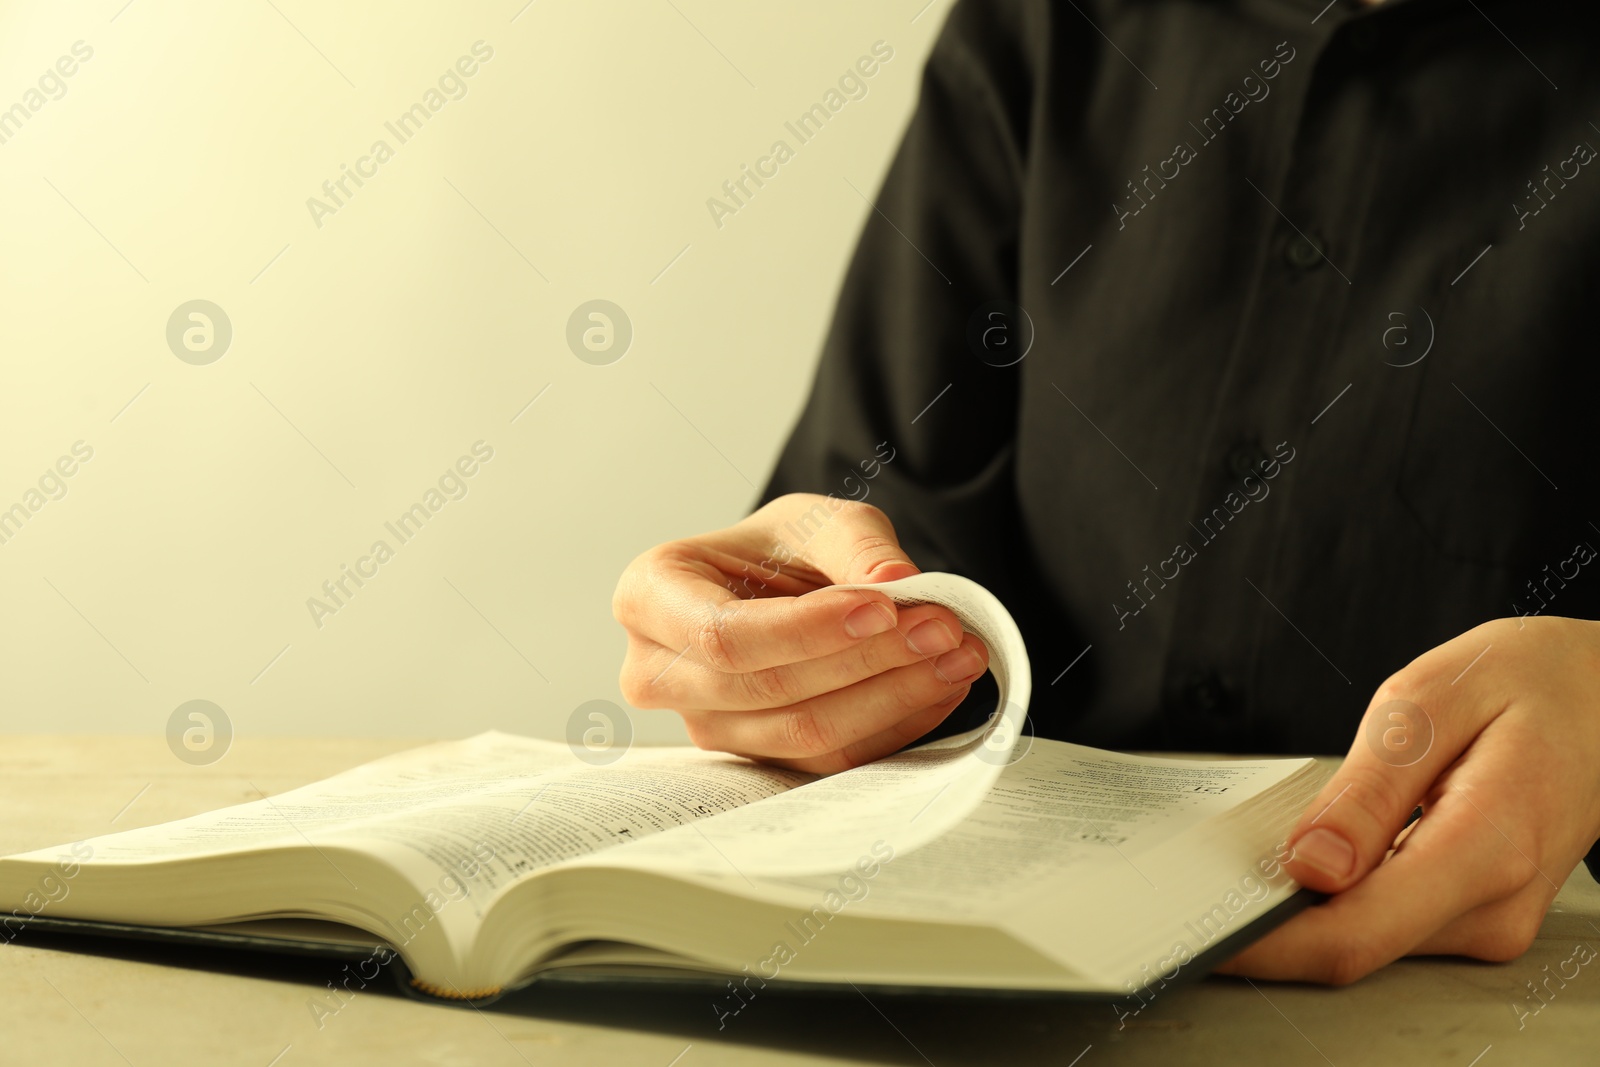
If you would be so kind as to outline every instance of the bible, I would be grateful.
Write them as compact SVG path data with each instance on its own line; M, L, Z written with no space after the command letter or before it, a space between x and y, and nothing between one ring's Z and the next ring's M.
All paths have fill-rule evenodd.
M986 725L823 778L694 748L636 746L611 754L496 732L397 753L298 789L208 813L0 859L0 929L9 941L28 928L344 957L349 972L369 980L388 964L413 993L477 1003L539 981L701 982L749 994L770 984L1128 997L1201 973L1308 901L1284 870L1285 836L1327 775L1313 759L1200 761L1123 754L1029 736L1030 669L1019 631L1001 603L979 585L954 575L930 573L872 587L903 603L943 603L989 646L1000 704Z

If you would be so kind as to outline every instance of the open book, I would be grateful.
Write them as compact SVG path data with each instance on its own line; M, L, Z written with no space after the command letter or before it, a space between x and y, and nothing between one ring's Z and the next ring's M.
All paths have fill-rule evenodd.
M977 584L949 574L927 574L874 587L906 603L933 601L949 606L989 647L1002 705L986 726L824 778L688 748L636 747L600 767L563 745L494 732L399 753L296 790L194 817L0 859L0 928L9 940L30 923L61 930L200 937L241 946L345 955L365 980L398 956L416 989L449 999L483 999L547 976L706 977L748 995L774 981L1127 995L1205 968L1225 939L1234 950L1270 926L1296 888L1283 870L1284 836L1325 777L1314 760L1202 762L1132 756L1028 737L1024 728L1031 676L1018 629L999 602Z

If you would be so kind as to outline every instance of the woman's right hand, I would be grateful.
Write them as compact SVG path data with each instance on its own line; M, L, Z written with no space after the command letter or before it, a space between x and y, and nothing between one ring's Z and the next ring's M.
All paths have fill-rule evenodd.
M774 500L728 529L660 545L635 558L619 579L612 611L630 636L620 680L624 697L635 707L666 707L680 714L695 745L814 773L834 773L896 751L940 725L987 668L988 650L948 609L933 604L902 607L880 592L827 588L839 584L880 583L920 573L900 547L888 517L872 505L811 494L792 494Z

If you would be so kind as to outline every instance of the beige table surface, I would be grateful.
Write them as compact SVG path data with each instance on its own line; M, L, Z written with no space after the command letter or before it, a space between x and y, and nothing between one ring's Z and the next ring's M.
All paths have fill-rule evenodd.
M1512 1004L1533 1005L1524 981L1544 979L1583 942L1600 951L1600 890L1581 867L1564 889L1534 948L1520 960L1499 966L1449 960L1403 961L1347 989L1333 990L1216 978L1164 993L1123 1029L1107 1004L954 1004L934 998L758 996L720 1032L706 995L621 996L613 992L525 991L482 1011L418 1003L371 987L319 1028L307 1003L338 968L328 962L219 958L209 967L171 965L154 949L92 954L0 942L0 1064L138 1065L197 1064L291 1067L307 1064L587 1064L698 1067L720 1064L1050 1064L1104 1067L1114 1064L1437 1065L1484 1066L1600 1063L1600 959L1584 967L1538 1012L1519 1021ZM297 786L417 742L394 739L332 740L240 739L219 763L199 769L175 760L162 738L9 737L0 739L0 854L37 848L198 813Z

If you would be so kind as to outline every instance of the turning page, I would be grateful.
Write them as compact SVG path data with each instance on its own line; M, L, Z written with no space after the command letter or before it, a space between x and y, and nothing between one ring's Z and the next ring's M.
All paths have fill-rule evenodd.
M1023 731L1031 690L1031 671L1019 628L999 600L977 583L958 575L931 572L887 583L838 587L883 592L901 604L936 603L953 610L966 628L984 640L991 654L990 668L999 685L999 707L985 726L824 778L780 795L775 795L706 823L667 832L606 856L602 862L742 879L843 870L851 866L879 839L899 850L910 850L948 833L978 807L1008 762Z

